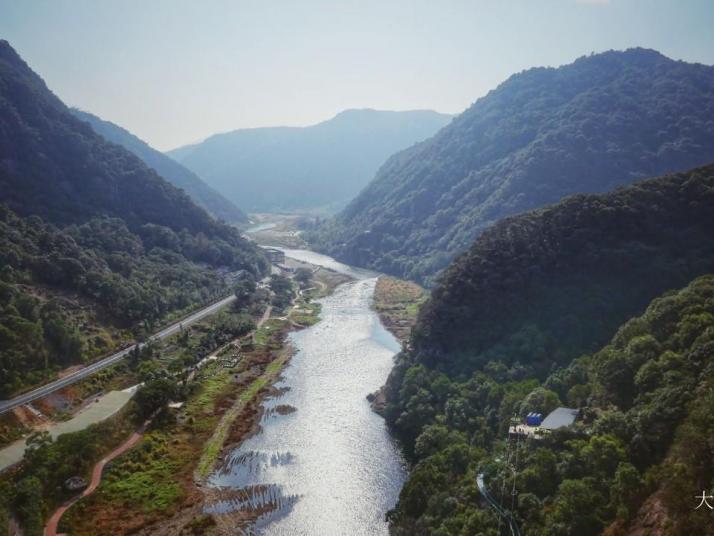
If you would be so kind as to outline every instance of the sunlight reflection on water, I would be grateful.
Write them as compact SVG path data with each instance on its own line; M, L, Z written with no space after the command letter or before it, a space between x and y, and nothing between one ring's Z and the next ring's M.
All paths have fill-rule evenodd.
M279 535L371 535L388 533L384 515L395 503L406 475L404 462L398 447L388 434L383 419L371 411L365 396L383 384L392 366L392 358L399 348L397 341L385 330L370 307L376 279L372 277L341 285L332 296L323 300L322 321L310 328L289 335L297 351L276 387L288 387L278 396L265 402L266 411L261 422L262 430L233 451L209 480L209 484L230 493L222 500L207 507L209 512L224 512L242 509L261 514L259 520L247 533ZM292 406L296 411L276 411L277 406Z

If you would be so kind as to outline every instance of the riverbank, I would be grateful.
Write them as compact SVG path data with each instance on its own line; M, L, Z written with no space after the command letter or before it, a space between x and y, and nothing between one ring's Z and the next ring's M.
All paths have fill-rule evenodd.
M316 534L386 534L385 513L395 505L407 469L398 445L389 434L384 421L370 410L364 396L386 380L399 344L382 325L371 307L376 277L370 274L343 285L322 301L321 321L308 329L292 332L288 338L296 350L272 392L265 399L259 431L228 452L207 481L212 496L204 510L214 516L219 533Z
M402 344L408 343L412 327L416 321L420 305L425 302L428 297L428 292L418 284L389 276L381 275L378 279L374 292L373 307L379 316L382 323Z
M375 289L372 307L378 315L384 327L398 339L402 347L408 347L411 330L416 321L420 305L424 303L428 297L428 292L416 283L398 279L390 276L382 275L378 278ZM367 398L373 411L382 416L386 407L386 396L383 385L376 391L368 395Z
M295 303L282 313L278 312L257 328L249 345L241 338L241 361L232 368L224 368L219 359L209 361L200 371L196 387L183 406L172 411L168 419L149 430L137 447L113 463L97 493L75 505L64 517L61 527L75 535L136 533L141 534L178 534L185 530L192 534L200 526L201 534L220 533L212 518L202 514L204 499L204 480L216 463L222 460L227 449L232 448L254 432L262 414L262 401L291 357L293 351L286 343L287 333L298 328L320 310L310 303L314 297L328 293L348 279L344 276L321 268L313 274L314 288L299 293ZM228 344L220 354L231 354L232 344Z

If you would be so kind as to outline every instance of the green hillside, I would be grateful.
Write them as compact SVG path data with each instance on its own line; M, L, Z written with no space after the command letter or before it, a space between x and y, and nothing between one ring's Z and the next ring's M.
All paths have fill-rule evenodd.
M245 270L257 276L267 271L267 261L255 246L241 237L236 229L217 221L193 203L185 193L169 183L123 147L110 143L73 115L5 41L0 41L0 294L0 398L51 376L63 367L89 361L150 330L169 317L230 292L222 272Z
M182 189L191 197L194 202L206 210L217 219L221 219L229 223L248 223L248 218L240 209L202 181L198 176L177 162L151 147L140 139L121 127L87 112L72 108L72 113L80 119L90 124L95 131L109 141L122 146L140 158L144 163L178 188Z
M432 138L393 156L383 165L374 180L337 217L309 235L313 245L343 261L427 283L460 252L465 250L481 232L502 218L549 204L574 193L601 192L647 177L687 169L710 162L714 153L714 67L671 60L652 50L634 49L588 56L558 68L535 68L516 74L475 103Z
M468 379L451 382L424 369L411 371L401 391L428 391L435 414L415 442L415 467L402 491L397 508L389 514L392 535L463 534L498 534L498 522L490 509L480 508L475 479L476 472L484 472L492 495L513 513L523 535L623 536L631 533L685 535L711 533L711 515L707 509L695 510L694 490L711 489L714 483L711 459L714 397L714 275L700 277L681 290L669 292L653 301L642 315L624 323L607 346L553 373L542 385L502 366L490 367ZM564 404L580 409L580 418L572 428L557 430L544 438L505 442L509 416L549 410ZM506 459L517 469L515 473L506 464ZM409 411L414 412L414 394Z
M607 193L576 196L549 207L509 218L488 229L447 269L422 308L413 331L409 350L401 353L387 383L387 420L416 465L390 518L394 534L471 534L495 529L498 523L490 512L479 508L474 474L484 469L498 485L514 486L502 463L508 450L504 441L511 417L534 411L546 413L560 405L580 409L582 429L523 447L516 511L526 534L599 534L606 525L616 522L620 530L637 521L639 508L651 493L666 504L682 535L703 523L699 517L682 518L685 506L672 490L695 481L707 451L708 429L694 423L708 422L714 345L713 277L704 277L679 293L672 293L701 275L714 273L714 165L645 181ZM663 471L672 471L673 485L659 479ZM703 445L687 453L684 447L691 440ZM707 468L700 476L710 483L712 476Z

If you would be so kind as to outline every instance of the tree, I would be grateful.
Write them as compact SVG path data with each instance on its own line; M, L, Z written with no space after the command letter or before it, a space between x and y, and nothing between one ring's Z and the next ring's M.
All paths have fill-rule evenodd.
M643 490L643 482L637 469L630 463L623 462L618 465L614 478L611 490L611 498L618 516L623 519L628 519L638 504L641 498Z
M600 533L603 523L599 516L599 511L602 505L606 503L603 496L596 490L596 481L589 478L580 480L565 480L560 484L557 497L553 504L551 512L547 520L547 533L559 536L566 536L574 534L581 536L595 536Z
M24 534L28 536L42 536L43 530L43 490L41 481L36 476L28 476L20 480L17 485L15 504L15 509L24 529Z
M303 267L300 267L296 269L294 276L295 280L300 284L301 288L307 288L312 279L313 274L311 270Z
M270 281L270 288L273 292L274 296L272 301L273 305L281 309L287 306L292 301L293 291L292 282L284 276L273 274Z
M138 409L138 413L141 418L147 418L156 411L162 408L175 396L176 390L175 384L171 379L163 378L148 381L136 394L134 399Z
M256 285L255 280L251 277L245 277L236 283L234 292L236 297L236 308L242 309L250 306L253 301L256 290Z
M520 415L526 415L527 413L534 412L541 413L545 415L549 413L560 405L560 401L556 393L543 387L538 387L529 393L522 403L520 409Z

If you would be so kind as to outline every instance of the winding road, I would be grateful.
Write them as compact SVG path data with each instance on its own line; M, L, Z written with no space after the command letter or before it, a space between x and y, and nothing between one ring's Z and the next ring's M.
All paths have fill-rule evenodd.
M80 494L59 507L49 519L44 530L44 536L57 536L57 529L60 521L65 512L74 504L81 499L93 493L100 484L104 467L111 461L133 447L141 438L149 422L148 420L122 444L99 461L93 468L91 480L87 488Z
M144 347L147 343L137 343L91 364L73 373L46 384L33 390L6 401L0 401L0 414L4 413L18 407L48 395L62 388L66 387L116 363L124 358L135 349ZM161 340L174 334L180 330L182 326L190 325L216 312L236 299L234 294L230 295L192 314L152 335L147 342Z

